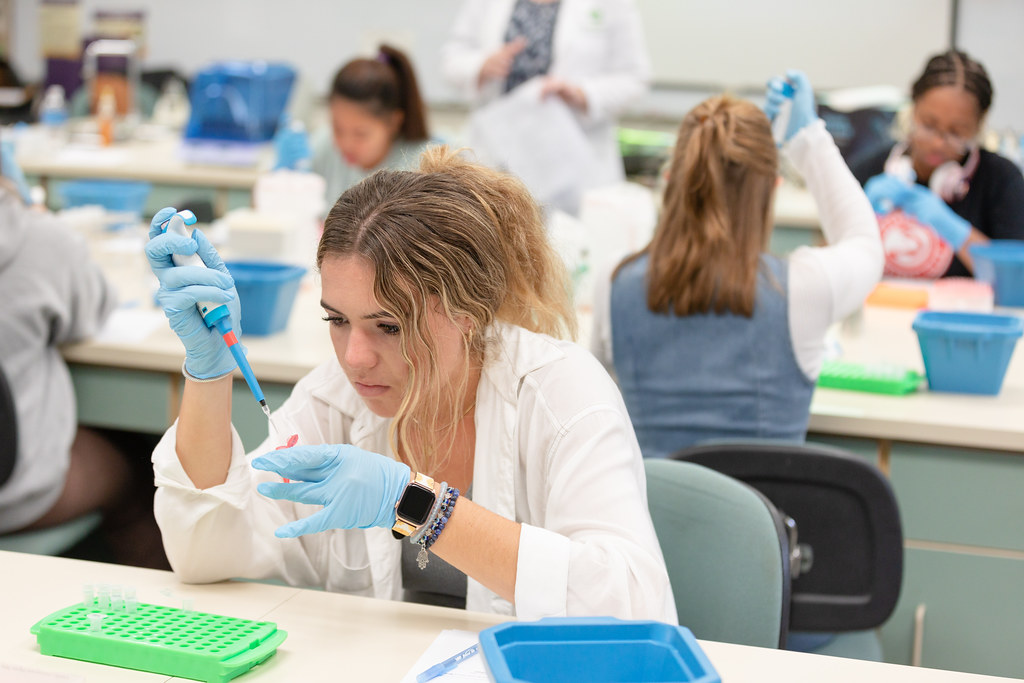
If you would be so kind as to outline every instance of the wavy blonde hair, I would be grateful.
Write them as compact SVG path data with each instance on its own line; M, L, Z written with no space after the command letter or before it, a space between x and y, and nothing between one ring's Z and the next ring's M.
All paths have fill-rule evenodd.
M450 454L437 446L451 443L457 426L472 364L484 362L490 340L487 334L496 320L557 337L576 336L576 323L565 266L549 242L539 209L523 184L516 178L467 161L445 146L428 148L421 156L419 172L381 170L345 192L329 212L317 252L317 267L328 257L359 255L372 266L374 295L381 308L400 323L400 350L409 368L409 381L388 435L394 451L416 471L435 472ZM435 301L440 313L451 321L470 320L462 339L465 362L458 384L449 387L437 371L437 342L427 325L427 310Z
M681 123L666 184L661 214L651 242L640 252L625 259L615 271L644 254L648 256L647 306L651 311L681 315L728 311L749 317L753 313L760 254L766 249L772 230L772 203L779 159L766 114L750 102L723 95L710 98L692 109Z

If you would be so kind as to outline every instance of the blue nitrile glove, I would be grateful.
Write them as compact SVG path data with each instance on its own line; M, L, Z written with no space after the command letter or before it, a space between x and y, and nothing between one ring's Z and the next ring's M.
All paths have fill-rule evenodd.
M905 199L910 194L911 185L896 175L885 173L871 177L865 185L864 190L875 212L883 215L903 206Z
M6 178L14 184L19 194L26 204L32 204L32 201L28 185L22 171L15 160L13 141L5 140L0 143L0 172Z
M785 79L775 77L768 82L764 110L770 121L776 117L783 102L788 99L784 93L784 80L793 88L792 105L789 121L784 137L784 141L788 141L801 130L818 119L817 110L813 89L804 73L797 70L787 70Z
M937 195L927 188L916 183L910 186L900 205L904 212L913 216L921 223L929 226L956 251L964 244L970 234L971 226L969 222L957 214Z
M197 302L227 303L231 314L232 328L236 335L241 335L239 302L232 277L215 249L199 230L195 230L192 238L162 232L160 224L176 212L174 208L168 207L160 210L153 217L145 250L150 266L160 283L156 298L163 309L173 331L179 336L186 349L185 369L194 377L204 379L220 376L232 371L237 365L220 334L207 326L196 306ZM208 267L188 266L174 266L171 257L173 253L182 254L198 253Z
M273 140L275 155L275 161L273 169L309 170L312 157L312 152L308 136L301 122L293 122L283 119Z
M342 529L380 527L391 528L396 521L395 506L411 479L411 470L406 464L350 445L308 445L273 451L251 461L254 468L276 473L292 482L261 482L257 488L258 492L270 498L323 506L323 509L308 517L288 523L274 531L277 537L290 538L337 528Z

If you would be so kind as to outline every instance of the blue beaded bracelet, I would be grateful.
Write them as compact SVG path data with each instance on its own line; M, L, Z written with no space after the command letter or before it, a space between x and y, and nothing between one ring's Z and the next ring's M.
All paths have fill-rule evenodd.
M460 494L459 488L448 487L443 494L441 504L437 511L436 517L428 522L426 533L419 540L421 548L417 555L417 563L420 569L425 569L429 561L429 556L426 551L434 544L446 525L453 511L456 502Z

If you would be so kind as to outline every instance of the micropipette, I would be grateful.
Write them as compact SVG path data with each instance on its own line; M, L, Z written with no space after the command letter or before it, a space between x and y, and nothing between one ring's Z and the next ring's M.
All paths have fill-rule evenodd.
M260 405L262 410L269 420L271 415L267 402L244 353L231 327L229 311L227 305L207 302L197 302L197 306L207 327L215 328L227 345L250 390ZM192 238L192 234L185 226L195 224L197 220L194 214L187 209L176 213L161 224L162 230ZM186 265L207 267L197 252L189 255L173 254L172 260L176 266Z

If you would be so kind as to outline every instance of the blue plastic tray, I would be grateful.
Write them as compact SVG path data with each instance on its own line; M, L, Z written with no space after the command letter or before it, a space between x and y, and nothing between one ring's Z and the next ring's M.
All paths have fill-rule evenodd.
M588 618L547 618L532 622L512 622L485 629L479 636L490 679L496 683L554 683L586 681L590 683L631 682L670 683L694 682L703 683L720 683L721 679L698 644L691 631L685 627L652 621L628 621L604 617Z
M917 333L930 390L936 391L996 395L1000 391L1004 376L1017 341L1024 332L1024 323L1019 317L990 314L954 312L923 311L914 319L913 328Z
M994 290L995 303L1000 306L1024 306L1024 241L1010 240L994 240L988 244L971 245L968 250L974 262L974 279L991 284Z
M260 336L276 333L285 330L305 269L298 266L266 261L239 261L225 263L234 280L241 308L241 326L243 334Z

